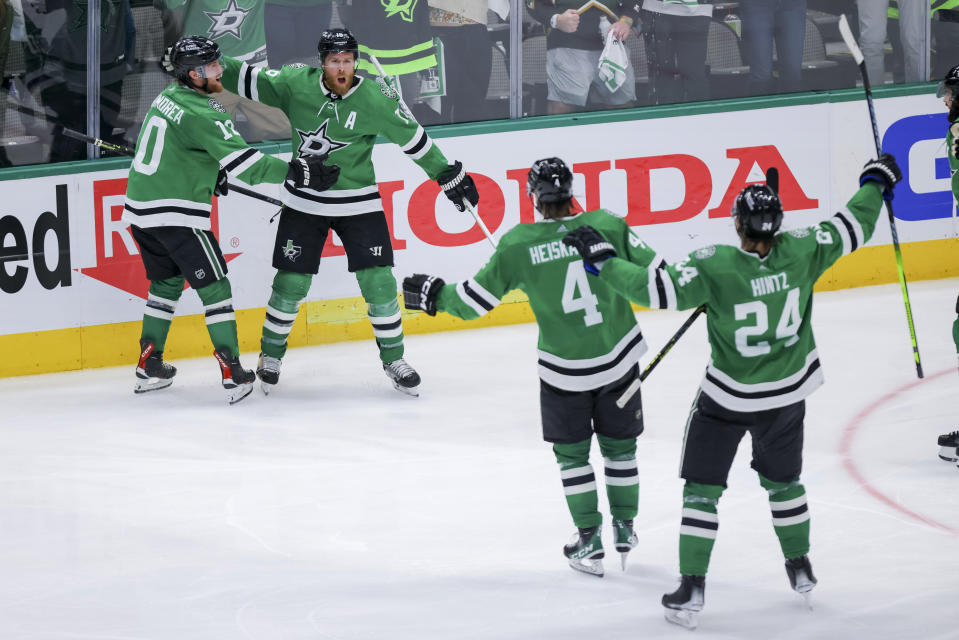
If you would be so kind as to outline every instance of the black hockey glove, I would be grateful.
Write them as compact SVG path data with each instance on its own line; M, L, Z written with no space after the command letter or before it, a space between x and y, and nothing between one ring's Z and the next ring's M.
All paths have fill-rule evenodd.
M617 256L616 251L612 244L591 226L584 225L567 233L563 238L563 243L576 249L583 260L585 270L590 273L598 275L606 259Z
M337 165L329 165L323 164L327 156L306 156L294 158L289 164L287 179L292 181L295 188L307 188L319 191L323 191L330 188L337 181L341 167Z
M453 165L449 165L448 169L438 177L437 181L447 197L454 205L461 213L466 210L466 202L475 207L479 201L479 195L472 177L466 174L460 161L456 161Z
M446 282L441 278L424 274L414 274L403 279L404 304L407 309L424 311L431 316L435 316L437 312L436 303L439 294Z
M218 173L214 190L214 195L218 197L226 196L229 191L228 174L226 170L222 168L220 168Z
M893 188L902 178L901 172L892 154L884 153L878 159L867 162L860 176L859 182L861 186L870 181L875 181L879 183L883 191L883 198L886 200L893 200Z

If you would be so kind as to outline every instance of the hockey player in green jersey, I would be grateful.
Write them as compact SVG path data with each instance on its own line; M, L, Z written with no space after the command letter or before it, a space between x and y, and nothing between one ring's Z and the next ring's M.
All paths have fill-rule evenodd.
M518 225L503 236L489 262L472 278L448 286L441 278L416 273L403 281L405 307L425 311L432 316L439 310L467 320L485 315L513 288L526 292L540 330L538 343L541 415L544 441L552 443L568 506L578 533L563 550L572 568L602 577L604 550L601 539L596 477L588 458L594 432L604 459L606 492L610 506L614 541L625 569L626 554L638 543L632 524L637 513L639 479L636 458L636 439L643 430L642 404L638 386L638 361L647 348L630 303L602 281L588 280L580 256L560 242L565 231L587 224L603 230L617 253L645 268L665 263L629 229L624 220L601 209L576 215L572 213L572 173L558 157L538 160L528 173L527 192L544 220Z
M232 120L212 95L222 91L219 47L207 38L192 36L182 38L169 50L165 63L177 78L153 102L144 120L129 173L123 220L131 224L131 232L138 246L150 285L140 342L141 354L136 371L135 393L157 390L171 385L176 368L161 359L167 334L186 280L196 291L204 305L207 326L231 405L250 393L255 376L240 365L237 333L226 264L216 238L210 230L211 195L227 195L229 174L251 184L289 182L293 184L321 188L336 180L337 168L324 166L321 157L297 158L288 163L251 149L236 131Z
M947 131L946 144L951 173L951 184L955 202L959 202L959 154L959 102L956 98L959 91L959 64L949 70L938 86L937 97L942 98L945 105L949 110L948 117L949 127ZM938 436L939 454L940 459L950 462L955 462L959 467L959 430ZM957 298L956 307L957 318L954 322L952 331L957 353L959 359L959 298Z
M668 621L693 628L704 601L704 581L718 529L717 504L726 487L728 473L741 438L749 431L753 444L751 467L758 472L760 484L768 493L773 525L786 561L785 566L791 588L805 595L817 584L808 557L810 524L805 489L800 482L805 398L822 384L822 373L811 326L813 284L838 259L864 245L872 236L885 194L889 198L901 174L892 156L887 154L866 164L860 178L860 188L843 210L821 224L776 235L784 215L777 193L766 185L749 185L738 196L732 209L741 246L717 245L696 250L683 261L654 271L616 257L614 250L603 250L598 231L581 226L566 237L599 272L597 281L644 305L656 308L691 309L705 304L711 357L686 427L680 474L685 480L679 547L681 582L679 588L662 599Z
M287 184L285 205L281 211L272 262L277 271L267 306L257 370L265 394L278 382L281 360L287 349L287 340L300 306L318 269L325 240L331 228L343 242L350 272L355 273L368 313L384 371L398 391L417 396L421 377L405 360L402 325L393 266L391 239L370 156L378 134L394 142L438 184L460 211L465 211L466 201L475 206L479 199L473 180L458 161L452 166L388 84L354 75L359 44L345 28L324 31L317 46L322 69L299 64L276 69L259 69L225 56L224 87L241 95L282 109L291 121L293 156L330 155L330 161L342 167L338 182L327 190L301 189Z

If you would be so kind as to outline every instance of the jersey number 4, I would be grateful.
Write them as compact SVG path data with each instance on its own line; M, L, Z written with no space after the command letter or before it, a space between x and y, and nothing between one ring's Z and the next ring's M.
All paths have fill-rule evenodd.
M771 348L768 340L762 340L750 345L748 341L750 337L762 336L768 332L769 328L768 309L765 302L758 300L735 305L734 310L736 321L745 320L751 316L755 316L755 324L740 327L735 333L735 342L737 349L743 357L754 357L768 354ZM788 291L785 304L781 315L776 327L775 336L776 340L786 340L784 347L790 347L798 341L798 332L802 321L799 307L800 295L800 289L795 288Z
M586 326L592 326L603 322L603 315L598 309L598 298L590 289L586 273L581 260L577 260L569 263L567 270L562 297L562 303L563 311L567 314L581 311L585 312L584 321Z

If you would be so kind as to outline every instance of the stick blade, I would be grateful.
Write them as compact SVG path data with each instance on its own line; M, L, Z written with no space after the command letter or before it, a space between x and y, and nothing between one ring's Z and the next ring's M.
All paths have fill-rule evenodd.
M851 54L852 54L857 65L861 65L864 61L864 57L853 35L845 14L841 14L839 21L839 30L844 41Z

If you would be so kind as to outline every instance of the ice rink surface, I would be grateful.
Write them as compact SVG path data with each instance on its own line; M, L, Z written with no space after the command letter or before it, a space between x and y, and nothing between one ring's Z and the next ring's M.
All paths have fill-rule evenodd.
M764 491L748 465L748 442L743 442L719 509L720 525L698 631L690 632L664 622L659 597L675 587L682 482L676 477L685 417L708 358L704 321L696 323L643 386L647 429L640 440L640 542L624 574L610 552L602 580L569 570L560 549L573 531L552 453L540 436L534 324L407 337L407 357L424 378L420 399L394 392L380 368L372 340L292 350L285 359L281 383L268 398L258 392L234 407L225 405L214 358L181 361L173 388L135 397L132 363L127 367L0 380L0 572L0 638L5 640L434 639L636 639L959 639L959 469L937 459L936 435L959 428L959 378L951 332L959 279L910 284L926 379L916 378L902 300L897 284L816 295L814 323L827 384L808 399L804 474L812 516L812 559L818 579L811 612L788 586ZM637 315L651 347L645 365L689 313L644 312ZM611 548L608 516L603 538Z

